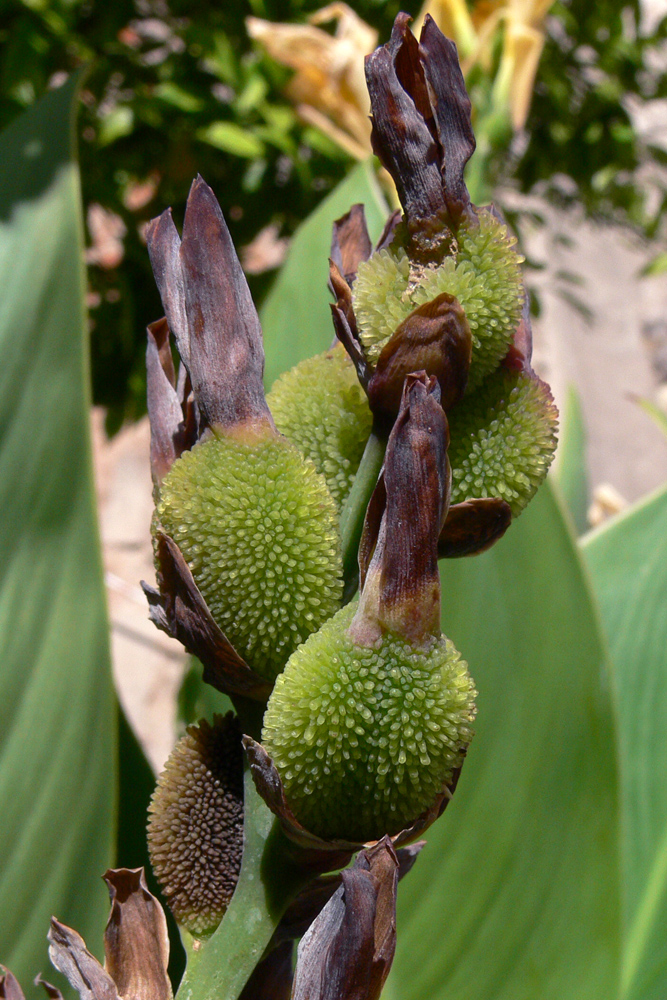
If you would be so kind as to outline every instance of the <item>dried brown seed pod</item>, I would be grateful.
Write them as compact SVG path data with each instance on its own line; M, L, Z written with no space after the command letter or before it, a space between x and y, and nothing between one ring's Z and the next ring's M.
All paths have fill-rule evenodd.
M243 770L241 736L236 718L231 714L214 717L213 725L205 720L190 728L176 745L160 777L149 808L148 843L152 867L176 920L196 936L206 935L214 930L224 914L234 892L241 864L243 837Z

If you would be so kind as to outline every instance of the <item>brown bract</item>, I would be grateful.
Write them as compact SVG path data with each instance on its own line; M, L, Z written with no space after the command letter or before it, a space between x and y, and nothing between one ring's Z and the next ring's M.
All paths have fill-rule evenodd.
M463 177L464 167L476 147L471 124L471 105L460 68L455 44L445 37L430 16L426 16L418 44L409 29L409 15L402 13L396 17L390 41L366 58L366 75L371 102L373 127L371 139L374 150L394 180L405 212L408 229L418 256L431 251L440 244L443 226L455 231L464 216L473 211Z
M169 945L165 915L158 901L147 889L143 869L108 870L104 876L110 892L111 910L104 937L105 967L88 951L81 936L75 931L53 918L48 936L50 957L53 964L67 979L83 1000L119 1000L130 997L134 1000L171 1000L172 993L167 971Z
M176 459L196 442L198 434L196 410L187 369L181 364L177 381L170 345L170 332L166 319L162 318L147 327L147 348L146 357L147 379L147 404L151 433L150 459L153 482L157 488Z
M358 608L348 633L358 645L373 646L386 631L402 636L413 645L421 645L440 633L440 589L438 569L438 540L448 511L451 476L447 455L449 435L446 417L441 405L437 378L423 372L408 375L405 381L400 411L389 437L384 465L366 515L359 552L361 594Z
M142 580L142 587L148 600L150 618L157 627L183 644L186 650L203 662L203 679L221 692L266 701L271 691L272 684L254 672L229 641L214 620L208 607L178 546L171 538L159 530L156 534L156 553L158 591Z
M398 860L389 837L385 837L373 847L360 852L353 867L341 873L341 884L300 941L292 995L293 1000L374 1000L379 997L393 960L396 942L396 897L398 881Z
M266 427L276 431L264 398L263 381L264 354L259 319L222 213L213 192L200 176L191 187L186 209L182 240L178 234L169 208L149 224L146 233L149 254L170 329L175 337L180 356L189 374L200 423L200 434L205 427L214 427L229 433L240 426Z

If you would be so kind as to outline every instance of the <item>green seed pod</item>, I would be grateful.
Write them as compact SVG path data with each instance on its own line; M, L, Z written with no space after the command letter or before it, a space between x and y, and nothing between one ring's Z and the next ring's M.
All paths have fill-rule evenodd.
M332 496L340 509L349 493L371 430L372 416L352 363L341 345L302 362L278 378L266 399L277 427L324 476Z
M201 936L214 930L225 913L234 891L240 870L243 842L243 754L238 724L231 713L225 717L216 716L212 725L205 720L188 728L187 734L176 744L159 779L149 807L148 844L152 867L176 920L194 935Z
M451 410L449 415L450 437L449 457L452 468L451 504L474 498L498 497L509 503L514 518L524 509L545 477L554 455L557 443L557 410L547 386L534 376L522 371L510 371L503 368L487 378L480 388Z
M418 648L395 634L386 633L376 647L357 646L347 632L357 607L347 605L292 655L270 698L265 716L262 741L280 773L288 803L298 820L310 831L326 839L341 838L363 842L398 833L431 805L461 763L472 736L475 690L466 665L448 638L441 636Z
M254 437L215 435L179 457L161 484L157 516L164 531L176 541L217 624L250 666L260 675L272 680L283 667L293 650L339 608L342 593L341 560L336 508L323 478L286 438L271 433Z
M515 251L516 239L509 234L506 226L487 210L479 209L476 222L463 223L457 234L458 249L455 255L446 257L439 266L410 266L409 260L401 246L381 251L359 266L353 301L361 339L371 362L375 363L388 338L412 310L446 292L458 299L464 311L472 334L473 350L468 382L468 391L477 387L489 373L495 370L507 351L521 316L524 295L520 268L521 258Z

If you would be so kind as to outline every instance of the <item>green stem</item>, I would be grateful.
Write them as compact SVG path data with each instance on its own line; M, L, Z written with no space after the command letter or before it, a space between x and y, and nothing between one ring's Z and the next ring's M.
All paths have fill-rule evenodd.
M286 841L278 823L256 791L250 771L247 766L244 781L244 845L242 865L237 885L228 910L214 934L197 949L188 950L188 965L177 994L177 1000L236 1000L263 954L287 906L311 877L291 862Z
M383 464L387 441L386 437L373 428L369 438L351 490L341 512L340 523L342 550L344 585L344 600L346 604L355 593L358 579L358 552L367 506L374 489Z

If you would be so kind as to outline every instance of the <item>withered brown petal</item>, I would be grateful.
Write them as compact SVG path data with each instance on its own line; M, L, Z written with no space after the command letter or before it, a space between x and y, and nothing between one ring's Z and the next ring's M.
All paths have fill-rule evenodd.
M404 380L409 373L424 369L429 375L435 375L440 385L442 408L447 411L462 398L467 383L472 349L472 337L465 313L457 299L448 293L442 293L433 300L418 307L401 323L382 350L368 388L369 403L374 414L392 417L397 413L401 402Z
M531 364L532 356L532 329L530 311L530 297L524 285L524 300L521 319L513 335L512 342L502 363L506 368L523 371L531 376L535 374Z
M243 744L248 760L253 780L258 792L269 808L279 819L283 830L296 850L295 856L304 869L310 870L315 874L334 870L347 864L353 853L361 847L361 843L338 840L326 841L309 832L298 822L286 801L281 779L272 760L262 745L245 734Z
M38 974L34 980L34 985L42 987L50 1000L63 1000L61 991L56 987L45 980Z
M386 222L382 232L375 247L376 251L386 249L394 239L395 231L402 218L402 212L397 208L389 217Z
M341 873L342 884L322 910L302 939L299 948L292 996L294 1000L378 1000L394 956L396 936L396 893L398 878L398 862L389 838L385 837L373 848L360 852L353 868Z
M471 120L471 102L466 90L455 43L444 36L431 16L427 13L420 36L419 49L424 72L431 96L431 106L442 151L442 168L443 191L450 224L456 228L470 207L470 199L464 180L464 169L476 146Z
M290 1000L293 975L292 961L293 945L292 940L285 940L266 955L257 965L241 994L239 1000Z
M240 423L273 423L264 397L263 382L264 356L260 323L247 283L219 205L210 187L198 176L193 182L187 202L180 253L190 340L189 370L194 394L205 422L212 426L230 427Z
M410 374L405 380L400 412L389 437L383 470L385 505L372 556L367 568L358 608L348 632L359 645L373 645L385 629L399 634L417 646L433 635L439 635L440 605L440 588L437 564L437 543L448 507L451 475L447 454L449 436L446 416L439 403L439 386L436 378L423 372ZM375 504L371 503L371 523L366 536L375 535L378 512ZM368 537L362 544L362 560L366 559L372 544Z
M310 882L288 908L280 924L275 936L277 940L288 939L296 939L301 937L342 883L342 873L320 876ZM398 877L399 881L411 870L420 852L427 843L423 840L406 847L399 848L395 851L398 862Z
M347 352L355 367L361 385L366 389L371 375L371 370L366 360L358 335L351 288L334 261L330 259L330 272L329 283L337 301L331 305L333 323L336 336Z
M54 967L66 977L70 984L79 994L82 1000L120 1000L120 995L111 976L87 949L81 936L75 931L58 921L53 917L48 935L49 945L49 956Z
M0 966L4 971L0 976L0 1000L24 1000L24 995L22 990L18 981L11 971L4 966Z
M146 229L146 241L153 272L165 311L168 325L175 338L179 354L185 365L189 367L189 333L184 278L180 258L181 241L172 217L171 209L167 209L158 217L150 221Z
M111 904L111 910L105 931L104 940L107 972L111 975L121 996L133 1000L170 1000L172 992L167 970L169 955L169 942L165 914L159 902L148 890L143 868L108 870L103 877L109 889Z
M334 221L333 226L331 250L331 258L350 286L354 282L359 264L370 257L372 250L372 246L365 218L365 212L363 204L355 204L344 216Z
M146 356L147 378L147 405L151 431L150 458L152 476L155 484L159 484L168 472L172 464L182 454L184 433L182 409L175 386L175 375L169 345L169 329L165 318L147 326L147 347Z
M481 498L469 500L450 506L438 543L438 558L453 558L478 554L484 552L503 536L511 522L511 509L507 502L499 498Z
M205 682L225 693L242 695L261 701L267 701L272 685L252 670L231 644L214 620L185 560L176 543L164 533L156 532L159 593L142 580L142 587L148 600L150 617L156 626L181 642L185 648L203 663Z
M398 79L397 62L403 66L408 60L401 60L401 50L414 42L408 27L409 15L399 14L395 21L390 41L365 58L366 76L372 110L372 128L371 141L375 152L396 183L399 196L411 226L441 216L443 207L442 179L440 169L440 148L406 85L410 86L409 81Z

